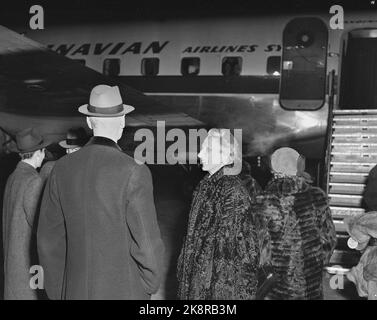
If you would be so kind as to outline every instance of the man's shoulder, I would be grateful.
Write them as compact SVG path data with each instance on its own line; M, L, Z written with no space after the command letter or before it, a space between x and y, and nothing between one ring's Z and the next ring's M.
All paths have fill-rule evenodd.
M43 164L40 170L40 174L44 173L46 172L47 174L51 172L52 168L55 166L56 162L56 160L50 160L52 161L47 161L47 162Z
M52 161L48 161L42 165L41 170L44 169L46 170L47 169L53 168L55 165L57 160L50 160Z
M30 169L24 170L26 169L20 166L17 166L13 172L10 176L11 179L19 179L27 182L28 181L36 180L40 179L40 176L38 172L34 169Z
M143 168L147 168L145 164L139 165L134 158L122 151L121 150L113 149L112 152L106 153L102 153L97 156L101 157L108 158L109 163L113 166L117 168L126 168L132 170L136 170L141 167Z
M105 147L100 149L92 148L92 146L88 146L81 149L73 153L64 156L55 162L53 171L58 171L73 170L78 167L92 165L96 166L96 163L105 162L115 169L124 168L128 168L132 169L138 166L134 158L128 155L122 151L114 148ZM92 161L88 161L91 159Z
M7 182L7 184L6 188L10 190L18 189L20 190L24 190L21 192L30 192L31 190L38 189L41 187L42 183L42 179L37 171L33 172L34 171L29 171L15 170L9 178Z

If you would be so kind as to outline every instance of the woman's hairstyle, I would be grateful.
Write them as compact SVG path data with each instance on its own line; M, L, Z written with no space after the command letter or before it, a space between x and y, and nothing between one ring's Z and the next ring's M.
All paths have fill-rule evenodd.
M213 128L208 131L208 138L214 138L219 139L221 147L221 152L224 153L226 152L230 156L230 160L234 163L235 162L242 162L242 151L240 146L237 140L232 133L230 129L225 129Z

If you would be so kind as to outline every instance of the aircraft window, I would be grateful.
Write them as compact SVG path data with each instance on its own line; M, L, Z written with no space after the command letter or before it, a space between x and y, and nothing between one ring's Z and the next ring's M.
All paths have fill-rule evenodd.
M85 59L72 59L75 61L85 66L86 62Z
M188 57L186 58L182 58L181 65L181 74L184 75L198 75L200 70L200 58L196 57Z
M158 74L159 72L159 59L157 58L144 58L143 60L142 58L141 71L142 75L150 76L154 76Z
M241 74L242 66L242 58L240 57L224 57L222 61L222 74L225 76L237 76Z
M120 59L105 59L103 63L103 74L107 76L118 76L120 72Z
M279 56L269 56L267 59L267 74L276 76L280 76L280 71L281 57Z

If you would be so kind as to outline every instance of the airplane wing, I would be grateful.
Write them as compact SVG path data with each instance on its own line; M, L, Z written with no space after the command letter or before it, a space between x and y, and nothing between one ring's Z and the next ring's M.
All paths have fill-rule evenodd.
M119 86L124 103L135 106L135 111L126 117L126 125L133 127L155 127L158 120L165 121L167 127L204 127L203 123L196 119L165 105L122 83L113 78L107 77L73 60L57 54L46 47L32 40L5 27L0 26L0 128L10 135L28 126L39 126L43 134L52 135L58 135L65 134L66 130L77 120L83 124L83 118L76 109L81 105L87 103L92 88L101 83Z

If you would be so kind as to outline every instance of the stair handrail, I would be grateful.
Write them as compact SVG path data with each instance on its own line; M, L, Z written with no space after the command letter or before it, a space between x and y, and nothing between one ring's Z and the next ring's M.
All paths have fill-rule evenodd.
M335 71L334 69L330 71L328 79L329 79L328 92L328 115L326 135L327 139L326 140L326 153L325 160L326 178L325 182L326 184L324 188L326 191L327 196L329 193L330 172L331 162L332 140L333 125L334 97L335 75Z

